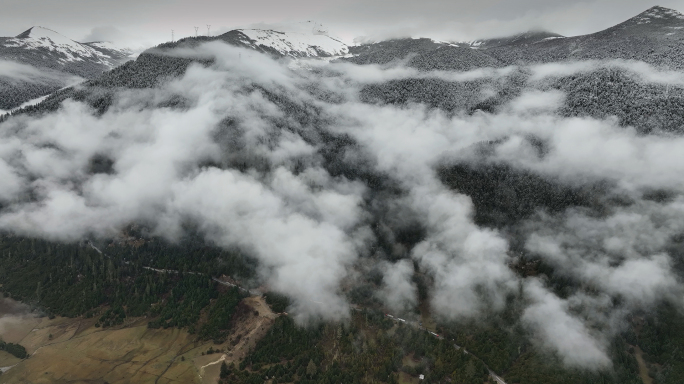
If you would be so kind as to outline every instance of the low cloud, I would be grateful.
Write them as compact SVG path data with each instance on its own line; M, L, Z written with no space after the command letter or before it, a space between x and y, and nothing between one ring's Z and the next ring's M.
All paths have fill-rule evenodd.
M213 42L196 48L156 52L173 56L213 58L211 66L191 65L183 76L153 89L114 91L110 108L100 115L81 102L66 100L58 111L38 117L18 115L0 124L0 174L4 181L0 193L5 208L0 212L0 228L15 233L71 242L89 236L112 237L132 222L143 223L159 236L176 239L188 221L197 225L208 240L223 247L239 247L259 260L259 280L294 299L292 312L299 322L345 319L350 313L342 282L353 282L358 263L374 263L385 274L377 295L391 310L403 310L417 304L414 264L428 277L431 310L445 320L473 319L503 309L511 296L525 304L522 320L541 347L551 350L568 365L596 369L610 366L606 346L630 311L655 305L661 300L676 301L682 286L667 247L673 237L683 232L681 138L663 134L639 135L634 129L619 127L613 119L567 118L555 112L566 100L562 91L544 89L544 80L609 66L633 74L638 81L655 83L675 78L638 63L585 63L554 66L476 70L469 72L419 72L404 67L356 66L346 63L298 63L278 61L254 52ZM580 187L595 182L607 185L601 214L580 207L553 213L538 211L515 228L486 228L476 225L473 200L441 183L437 169L448 164L503 164L560 184ZM432 78L454 82L479 81L496 91L500 79L529 73L522 93L505 102L498 113L446 112L417 103L401 105L362 103L359 96L364 86L397 79ZM509 266L517 261L508 248L512 237L535 256L572 282L569 297L560 298L540 281L522 279ZM89 164L96 155L112 160L111 173L93 173ZM388 262L376 245L388 240L400 261ZM401 244L399 228L420 226L420 235ZM667 190L666 202L646 198L647 191ZM486 157L472 149L483 143L493 143ZM532 136L544 145L543 153L529 142ZM612 305L613 298L623 298L623 305ZM610 203L616 196L627 204ZM581 288L592 287L593 297Z
M37 314L33 312L28 305L20 303L8 298L0 298L0 338L3 338L5 341L16 342L18 341L14 339L14 335L17 333L17 329L22 329L22 327L28 319L35 317Z
M558 354L567 366L595 369L600 369L611 365L611 361L607 355L607 348L600 335L587 328L582 320L569 313L569 303L543 288L539 281L531 280L525 287L525 293L532 303L524 312L522 318L523 322L531 327L538 343Z
M69 84L76 83L82 79L72 75L59 72L45 68L40 69L33 66L12 61L6 60L0 60L0 81L5 81L11 83L16 83L20 82L34 84L57 83Z
M404 259L392 264L388 263L384 265L383 288L378 295L391 310L400 313L409 310L417 304L418 299L416 286L412 281L412 277L414 273L414 268L412 264L409 260Z

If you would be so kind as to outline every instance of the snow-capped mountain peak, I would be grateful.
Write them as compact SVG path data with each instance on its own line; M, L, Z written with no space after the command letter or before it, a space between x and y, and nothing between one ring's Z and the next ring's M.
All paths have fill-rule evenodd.
M273 30L251 29L240 30L241 32L258 45L264 45L274 49L284 55L297 57L336 56L348 54L348 49L347 45L338 40L323 34L309 34L294 32L282 32Z
M648 23L655 19L670 19L674 18L677 19L684 20L684 14L672 9L667 8L658 6L654 6L636 17L643 23Z
M29 77L14 78L10 81L0 81L0 109L9 110L20 106L24 103L73 84L76 79L93 79L128 60L130 51L119 49L109 43L80 43L48 28L35 26L14 37L0 37L0 61L11 62L11 65L32 69Z
M6 40L4 45L8 47L34 49L38 49L42 48L64 55L58 60L63 61L83 61L83 56L88 57L93 55L92 49L68 38L48 28L38 26L31 28L12 39Z
M664 33L669 35L684 27L684 14L672 9L658 6L655 6L628 20L608 30L620 30L625 31L630 30L636 33L643 33L647 32Z
M349 53L348 46L338 38L330 36L327 30L321 24L311 21L278 25L269 25L261 28L241 29L235 30L243 35L242 43L255 48L264 47L276 51L284 56L297 57L320 57L341 56Z
M48 51L50 53L55 54L57 61L65 64L69 62L88 61L94 61L111 67L128 54L126 50L118 49L111 44L99 43L95 43L83 44L70 39L51 29L39 26L35 26L12 38L5 39L1 46L7 48Z
M43 40L50 39L53 43L63 45L75 45L80 44L66 37L51 29L39 26L35 26L30 28L22 33L16 36L15 38L23 39L30 38L39 40Z

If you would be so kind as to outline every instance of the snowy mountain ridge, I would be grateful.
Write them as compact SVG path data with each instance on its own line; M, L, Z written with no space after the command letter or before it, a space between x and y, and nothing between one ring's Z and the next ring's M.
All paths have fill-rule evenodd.
M227 33L231 34L240 33L239 39L242 44L254 48L265 48L270 51L274 51L281 55L295 58L306 57L320 57L343 56L349 54L349 47L339 39L329 35L328 31L320 24L310 21L303 22L261 26L254 28L237 29Z
M309 34L294 32L283 32L272 30L250 29L238 30L246 35L255 45L263 45L274 49L285 56L302 57L316 57L339 56L349 54L348 46L339 40L323 34Z
M74 83L74 79L93 79L130 59L130 51L118 48L111 43L101 42L80 43L48 28L35 26L14 37L0 37L0 61L17 70L7 71L0 76L0 110L10 110L16 108L31 100L41 97ZM31 73L27 76L18 76L19 73Z
M651 8L639 15L633 19L638 19L638 24L648 23L655 19L663 19L674 18L684 20L684 14L681 13L675 10L658 6L656 6Z
M562 35L545 31L526 31L528 32L519 33L514 35L497 38L485 39L466 42L464 44L472 48L479 49L483 49L497 47L507 45L523 45L536 44L545 41L565 38Z
M3 41L2 46L6 48L13 48L33 50L40 49L49 51L57 54L55 58L59 63L66 64L67 62L86 61L93 61L111 67L116 66L120 60L130 54L128 50L116 48L113 44L101 42L87 43L80 43L70 39L48 28L36 26L29 29L13 38L8 38Z

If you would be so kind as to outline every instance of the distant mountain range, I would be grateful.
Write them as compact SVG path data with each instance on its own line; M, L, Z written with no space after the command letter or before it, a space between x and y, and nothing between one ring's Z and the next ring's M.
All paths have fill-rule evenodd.
M620 24L599 32L581 36L567 37L551 34L537 34L525 39L504 39L502 43L496 44L497 40L486 40L480 46L487 54L500 61L504 65L519 63L538 63L571 60L604 59L623 59L644 61L650 64L678 69L684 68L684 51L681 46L684 41L684 15L672 9L656 6Z
M655 65L678 69L684 68L684 15L672 9L656 6L624 22L600 32L581 36L567 37L551 32L533 31L507 37L463 43L452 43L435 41L430 39L398 39L350 47L354 57L347 60L360 64L385 64L393 60L402 59L410 55L415 55L408 65L430 61L430 65L416 65L423 69L465 69L485 66L496 67L518 64L527 64L553 62L572 60L588 60L615 59L638 60ZM472 48L470 52L463 48Z
M190 37L159 45L157 48L167 48L195 46L203 42L216 40L223 41L232 45L246 48L278 57L303 58L312 58L335 57L349 55L350 47L338 38L332 36L319 24L312 21L305 22L293 23L266 28L244 29L236 29L217 36L208 37L206 36Z
M625 59L642 61L653 65L675 69L684 69L684 15L672 9L656 6L624 22L600 32L581 36L569 37L546 31L532 31L507 37L467 42L447 42L424 38L404 38L350 46L331 35L319 24L310 21L263 29L237 29L214 37L198 36L162 44L155 48L193 47L204 42L216 40L279 57L302 58L333 58L359 64L386 64L401 61L406 65L423 71L434 70L466 71L478 68L579 60ZM161 56L152 49L140 55L133 67L99 78L100 74L128 60L129 52L104 42L78 43L46 28L34 27L15 37L0 39L0 59L40 69L43 76L34 76L31 80L0 77L0 110L13 108L63 87L74 81L74 77L95 80L95 84L137 87L147 87L154 83L156 79L183 73L189 60Z
M80 78L85 79L96 78L104 72L128 60L131 52L125 49L121 49L108 42L96 42L80 43L72 40L50 29L35 26L14 37L0 37L0 59L6 68L0 75L0 109L11 109L38 97L43 96L69 85Z

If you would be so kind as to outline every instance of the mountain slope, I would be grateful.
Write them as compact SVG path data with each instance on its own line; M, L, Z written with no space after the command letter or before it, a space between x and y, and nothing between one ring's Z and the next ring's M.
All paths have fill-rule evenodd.
M102 42L80 43L72 40L52 30L42 27L33 27L14 37L0 38L0 61L5 62L5 66L14 69L10 71L4 71L0 79L0 109L11 109L37 97L43 96L63 87L72 84L80 78L92 79L127 60L130 51L117 48L109 43Z
M278 57L290 57L294 58L313 57L328 57L345 55L349 53L349 49L347 45L335 38L323 34L319 34L295 32L285 32L273 30L259 29L238 29L223 34L211 40L221 40L234 45L256 50L257 51L274 55Z
M349 51L347 45L340 41L325 34L319 33L293 32L282 32L274 30L254 29L244 29L239 31L249 39L244 43L254 46L265 46L271 48L285 56L298 57L324 57L346 55Z
M343 60L357 64L387 64L394 61L407 60L406 65L421 70L446 70L467 71L477 68L502 66L499 61L482 52L455 44L437 41L425 38L418 39L397 39L351 47L350 52L353 56Z
M644 12L620 24L596 33L574 37L547 39L534 44L509 44L482 49L488 54L506 64L529 63L540 63L571 60L592 60L615 59L640 60L650 64L678 69L684 68L684 52L681 48L684 41L684 15L671 9L660 7L652 7Z
M351 47L350 51L354 56L345 60L358 64L386 64L395 60L409 59L408 65L413 67L416 62L423 63L417 67L424 69L448 69L465 70L477 67L492 67L509 65L542 63L572 60L594 60L615 59L638 60L651 64L676 69L684 68L684 52L681 48L684 43L684 15L672 9L656 6L622 23L602 31L582 36L566 37L555 33L540 31L532 31L508 37L476 41L465 44L453 44L434 41L430 39L396 39ZM467 51L466 47L472 48L477 54Z
M563 38L564 36L555 33L543 31L528 31L530 32L521 33L516 35L499 38L481 40L477 40L469 43L470 47L482 49L492 48L502 46L535 44L540 42L554 39Z
M127 50L119 49L108 43L99 42L81 43L72 40L52 30L42 27L33 27L14 37L0 39L0 58L34 66L55 69L85 78L94 78L104 71L118 65L131 53Z
M350 52L353 56L345 60L357 64L386 64L396 60L401 60L411 54L419 54L432 51L444 45L431 39L423 38L417 39L396 39L372 43L351 47Z

